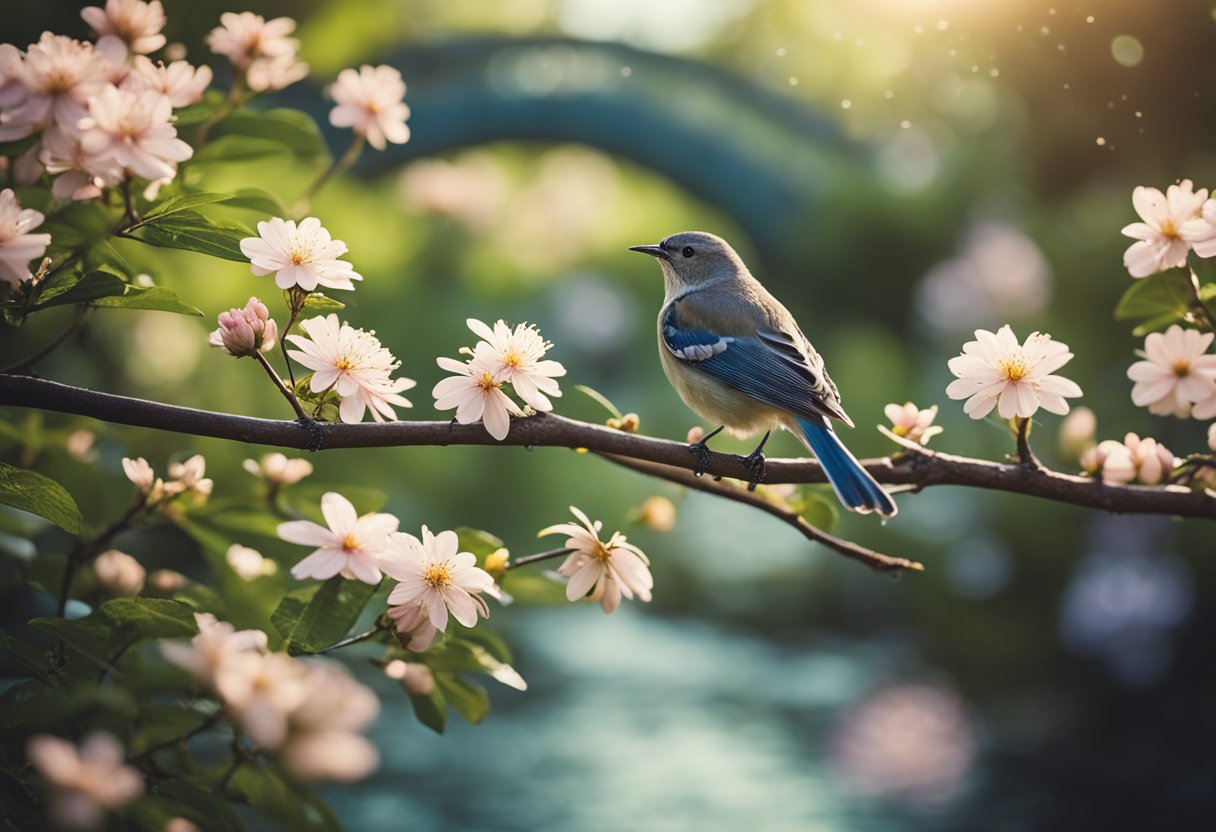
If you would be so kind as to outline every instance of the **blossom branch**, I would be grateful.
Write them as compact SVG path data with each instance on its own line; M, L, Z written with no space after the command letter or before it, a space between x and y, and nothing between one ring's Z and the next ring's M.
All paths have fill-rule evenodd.
M563 547L534 554L510 561L507 565L506 569L513 569L526 565L565 556L574 553L575 549L567 547Z
M1117 513L1156 514L1216 520L1216 496L1183 488L1115 485L1017 462L995 462L938 452L909 443L901 454L862 461L865 468L883 484L910 486L913 492L931 486L952 485L1016 493ZM509 433L500 443L479 424L428 421L317 425L323 448L472 445L496 445L564 447L620 456L687 470L694 468L698 459L683 443L632 434L551 414L512 420ZM264 419L193 409L99 392L26 376L0 375L0 404L87 416L107 422L300 450L313 446L319 436L300 422ZM768 459L766 466L766 483L824 483L827 479L818 463L809 459ZM734 454L711 453L707 474L747 481L752 471Z

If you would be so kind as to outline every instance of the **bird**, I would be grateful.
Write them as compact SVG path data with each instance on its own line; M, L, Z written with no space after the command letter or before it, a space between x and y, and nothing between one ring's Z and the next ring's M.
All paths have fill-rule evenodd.
M701 454L695 472L702 475L710 462L707 441L724 429L740 438L766 431L755 451L742 459L753 472L751 489L764 477L763 449L773 429L784 428L795 434L820 463L840 502L850 510L890 517L898 512L894 501L845 446L832 427L833 418L853 428L853 423L842 407L837 387L826 371L823 360L800 329L791 313L754 277L734 249L723 239L707 232L689 231L670 235L656 245L634 245L628 249L656 258L664 279L665 297L658 319L659 354L665 374L686 405L703 418L720 426L689 447Z

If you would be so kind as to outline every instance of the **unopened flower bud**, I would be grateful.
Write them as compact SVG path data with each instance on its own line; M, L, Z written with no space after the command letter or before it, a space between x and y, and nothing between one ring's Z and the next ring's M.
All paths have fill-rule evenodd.
M134 557L118 550L110 550L97 557L93 567L98 583L106 593L117 596L136 596L142 590L147 573L145 569Z
M243 468L252 475L267 482L277 485L292 485L313 473L313 464L307 460L299 458L289 458L281 453L275 452L264 455L260 460L246 459L242 464Z
M637 510L635 516L635 521L641 525L659 532L669 532L674 528L676 517L676 507L669 498L656 495L646 499Z
M1070 460L1080 460L1087 450L1094 446L1096 430L1096 416L1090 408L1082 406L1074 409L1066 416L1060 426L1058 440L1058 446L1063 457Z
M160 569L152 572L148 579L149 586L156 592L162 595L172 595L185 587L188 581L182 573L169 569Z
M264 353L273 349L277 340L277 325L269 316L268 308L256 298L251 297L244 308L233 308L218 315L219 328L209 335L209 342L212 346L225 349L229 354L237 357L250 356L259 351Z
M412 695L427 696L433 691L435 684L434 674L429 666L420 663L406 662L398 659L390 662L385 666L384 671L387 676L398 681L406 692Z
M701 426L694 426L688 430L686 437L687 443L691 445L699 442L704 438L705 432Z
M83 463L90 463L96 460L97 454L95 446L96 442L96 435L93 431L86 429L80 429L71 433L66 440L65 446L68 453L77 461Z
M508 569L509 563L509 550L505 548L501 547L486 556L483 569L497 580L501 579Z

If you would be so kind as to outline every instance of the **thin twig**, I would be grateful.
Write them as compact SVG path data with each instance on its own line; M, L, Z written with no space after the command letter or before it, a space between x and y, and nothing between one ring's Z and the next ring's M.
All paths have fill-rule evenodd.
M121 517L111 523L95 536L88 540L79 539L68 553L63 575L57 609L60 617L64 616L71 587L77 567L88 558L100 552L110 541L116 535L127 528L131 522L146 505L145 494L139 493L134 502Z
M390 628L382 616L371 629L340 641L318 650L293 652L293 655L318 655L330 652L369 640Z
M254 357L257 359L279 391L287 400L292 407L298 418L306 421L308 418L301 406L295 393L286 387L277 373L260 350L253 353Z
M530 564L560 557L573 553L576 549L564 547L543 552L527 556L514 560L509 561L506 568L511 569Z
M664 479L691 489L698 490L724 497L762 510L792 526L808 539L821 544L848 558L858 561L878 572L923 571L924 566L916 561L885 555L828 533L808 523L801 515L789 508L770 501L761 496L742 487L704 477L697 477L691 472L645 461L601 453L602 457L616 464L647 475Z
M209 729L218 723L224 715L224 710L219 708L200 724L183 734L157 744L148 748L131 758L137 762L149 758L160 750L186 742L198 734Z
M362 133L356 133L343 155L336 160L309 185L298 200L294 208L294 212L297 217L308 211L311 201L323 186L333 177L349 168L357 159L363 148L366 139Z
M92 307L87 305L79 305L76 315L68 326L50 342L31 356L16 363L0 371L2 373L24 374L29 372L33 366L60 346L75 333L80 330L90 314Z

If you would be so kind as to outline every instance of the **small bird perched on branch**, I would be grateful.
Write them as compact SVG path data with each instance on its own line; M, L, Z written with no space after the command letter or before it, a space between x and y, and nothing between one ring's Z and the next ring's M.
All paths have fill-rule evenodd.
M830 425L829 416L853 426L840 404L838 391L819 356L788 311L755 279L730 245L713 234L692 231L671 235L657 245L634 246L629 249L656 257L663 273L666 295L658 323L660 357L664 371L684 402L702 417L721 425L691 447L701 454L698 475L710 464L706 442L724 428L735 436L747 436L764 429L765 433L757 449L743 459L754 472L751 488L763 478L763 448L774 428L782 427L796 434L818 459L841 502L851 510L891 517L898 511L894 501L845 447Z

